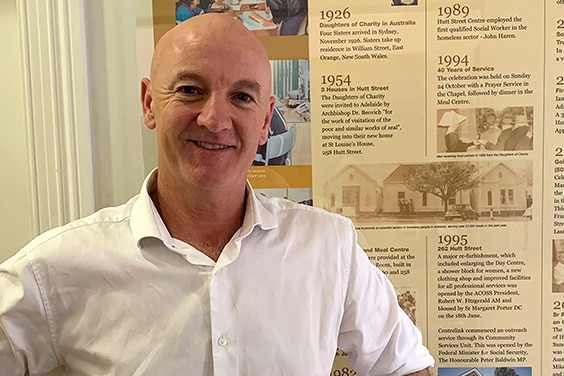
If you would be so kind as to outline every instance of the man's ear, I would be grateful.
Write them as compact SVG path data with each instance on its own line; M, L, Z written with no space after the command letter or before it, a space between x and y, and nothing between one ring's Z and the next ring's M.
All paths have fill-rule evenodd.
M270 124L272 117L273 112L275 103L275 99L272 95L269 100L268 111L268 112L265 118L265 122L261 128L260 133L259 141L259 145L263 145L267 142L270 128Z
M151 81L147 78L143 78L141 82L141 97L143 116L144 122L147 128L152 130L156 127L156 123L154 114L152 106L153 100L151 92Z

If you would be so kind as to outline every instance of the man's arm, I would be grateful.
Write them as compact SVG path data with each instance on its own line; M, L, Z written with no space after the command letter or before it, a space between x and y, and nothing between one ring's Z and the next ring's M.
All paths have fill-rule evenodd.
M32 374L43 374L54 368L58 364L52 345L52 339L41 294L38 284L40 280L34 273L25 253L21 252L0 265L0 375L9 375L20 376Z

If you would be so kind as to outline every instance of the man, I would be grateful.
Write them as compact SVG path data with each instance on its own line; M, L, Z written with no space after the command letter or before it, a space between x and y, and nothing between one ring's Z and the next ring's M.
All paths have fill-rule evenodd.
M484 147L488 150L506 150L506 143L512 133L514 125L514 114L510 111L504 111L502 114L501 119L499 127L501 131L495 143L485 141Z
M211 14L185 21L162 37L155 49L150 79L144 79L141 86L144 120L148 128L156 130L158 143L158 169L149 175L138 195L122 206L108 209L41 235L0 267L0 375L156 375L328 375L337 346L349 352L354 367L364 374L425 374L434 361L421 343L421 335L397 304L394 290L382 273L372 266L356 243L355 231L349 219L280 199L268 199L255 194L246 183L246 174L259 144L266 142L273 105L268 57L258 40L237 21L225 15Z
M508 137L505 144L505 150L532 150L532 133L531 128L526 115L515 115L515 123L513 126L511 134Z

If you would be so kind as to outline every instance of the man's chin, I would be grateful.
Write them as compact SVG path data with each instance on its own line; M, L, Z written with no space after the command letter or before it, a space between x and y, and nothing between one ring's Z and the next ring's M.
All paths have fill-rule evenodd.
M244 185L246 180L246 172L243 174L238 174L234 173L233 168L229 169L211 168L201 168L194 171L187 178L187 180L192 182L194 185L211 190L219 190L223 188L228 188L232 189L239 184Z

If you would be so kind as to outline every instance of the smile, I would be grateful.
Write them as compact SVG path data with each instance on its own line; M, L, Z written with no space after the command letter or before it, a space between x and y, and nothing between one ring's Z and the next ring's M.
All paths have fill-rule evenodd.
M198 141L195 141L196 144L201 147L212 150L225 149L229 148L229 146L228 145L214 144Z

